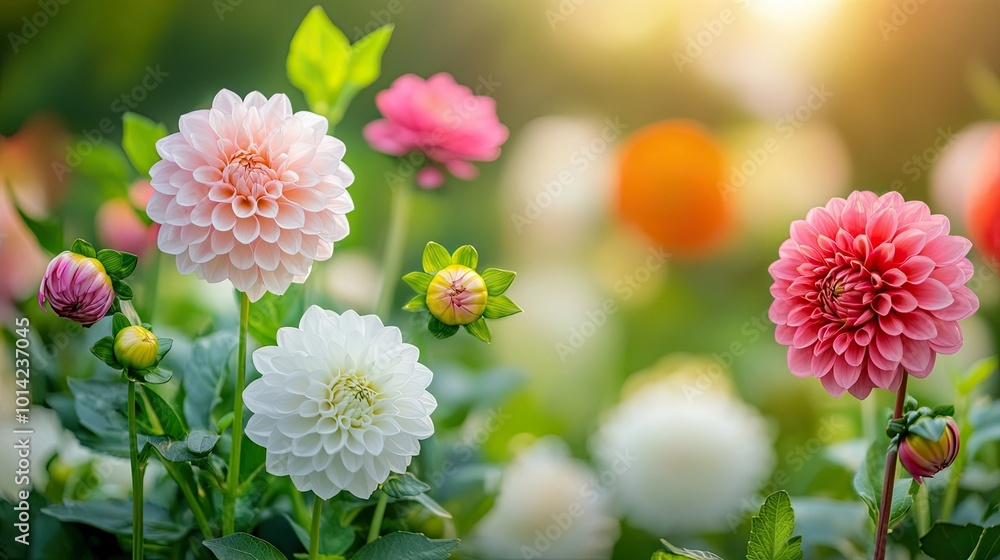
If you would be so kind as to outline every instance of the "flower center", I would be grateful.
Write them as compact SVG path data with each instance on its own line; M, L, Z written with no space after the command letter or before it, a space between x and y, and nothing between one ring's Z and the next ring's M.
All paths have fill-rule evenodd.
M485 281L477 272L463 265L451 265L438 272L429 284L426 301L429 311L439 320L448 325L463 325L472 323L482 315L486 308L487 292Z
M371 424L379 392L365 374L360 372L352 373L342 372L330 385L330 397L328 403L324 403L321 407L327 415L336 418L338 424L344 428L359 428Z
M855 261L834 266L817 281L815 293L811 295L827 319L849 327L860 326L872 318L871 301L875 291L873 275Z
M266 152L257 147L254 143L248 147L239 150L231 156L228 163L223 171L223 179L234 187L238 196L257 198L268 194L265 186L268 182L277 178L277 173L271 167Z

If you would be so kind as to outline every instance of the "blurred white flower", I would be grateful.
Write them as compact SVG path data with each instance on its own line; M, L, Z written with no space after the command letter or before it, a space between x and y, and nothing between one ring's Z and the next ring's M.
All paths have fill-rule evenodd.
M539 440L507 467L504 473L498 497L491 511L480 521L471 538L471 546L477 555L491 560L524 558L596 560L610 558L613 546L619 535L618 521L608 514L609 501L598 477L582 462L571 457L563 442L553 436Z
M616 479L613 489L621 511L631 523L657 537L719 530L727 527L727 515L738 511L743 500L752 500L775 463L772 440L763 417L753 408L729 395L717 385L695 384L699 377L690 371L683 375L655 378L640 374L641 390L628 391L624 401L613 410L592 440L592 450L598 464L610 469L623 453L630 453L637 458L630 468Z
M402 341L399 329L384 326L376 315L360 316L351 309L341 315L312 305L303 315L298 328L288 327L278 330L276 346L260 348L252 354L255 366L262 375L243 391L246 404L253 414L246 428L248 438L267 449L266 470L277 476L289 475L297 488L328 500L343 489L364 500L393 472L403 473L420 448L419 441L432 435L434 430L430 415L438 404L426 389L432 378L431 371L418 362L419 349Z

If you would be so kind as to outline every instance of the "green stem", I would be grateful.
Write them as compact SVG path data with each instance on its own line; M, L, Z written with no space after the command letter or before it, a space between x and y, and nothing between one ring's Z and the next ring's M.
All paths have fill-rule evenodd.
M941 515L943 521L950 520L956 504L960 481L962 477L967 457L965 446L960 446L956 459L950 468L948 484L944 493ZM957 399L956 410L958 415L957 422L961 436L967 443L973 431L973 426L969 423L967 414L968 398L963 394Z
M239 479L240 461L243 433L243 399L242 394L245 384L249 310L249 298L246 293L240 292L240 321L239 342L237 364L237 377L234 393L234 402L232 428L232 438L227 485L227 491L223 516L223 536L231 534L235 531L235 508L239 487Z
M885 470L880 507L878 515L875 539L875 546L873 560L884 560L886 551L889 522L898 455L898 446L892 445L887 453ZM901 383L896 395L893 419L901 418L905 399L908 374L904 371Z
M314 496L312 513L310 539L309 560L317 560L319 556L320 540L321 516L323 501L319 496Z
M143 490L142 469L140 469L138 453L135 392L137 387L135 382L129 381L127 401L131 474L132 478L132 491L133 507L132 556L133 560L141 560L143 556Z
M289 484L291 488L290 493L293 513L297 522L300 526L304 526L310 519L302 497L302 493L295 489L293 485Z
M926 484L920 484L914 497L913 504L915 520L919 537L921 537L929 531L930 525L930 510L928 492Z
M395 289L400 279L410 203L412 186L406 183L396 185L391 190L391 200L390 221L383 258L382 269L382 282L376 310L376 314L384 321L388 320L395 294Z
M189 505L199 527L203 534L205 539L210 539L214 538L210 524L193 490L188 486L187 482L180 473L176 464L161 457L159 457L166 471L177 484Z
M387 504L388 498L388 494L380 490L380 496L373 517L372 522L366 543L373 543L379 536L383 519Z

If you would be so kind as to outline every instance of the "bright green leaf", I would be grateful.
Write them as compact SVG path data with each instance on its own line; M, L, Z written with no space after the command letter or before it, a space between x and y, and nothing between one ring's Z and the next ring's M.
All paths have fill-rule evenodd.
M137 397L137 402L144 404L147 400L149 406L141 406L142 414L137 418L140 433L151 435L167 435L177 439L186 438L187 432L180 418L172 408L158 393L140 384L136 389L140 393Z
M704 560L722 560L720 557L710 552L676 547L664 539L660 539L667 552L659 551L653 556L653 560L668 560L681 559Z
M975 363L963 377L956 383L956 387L959 392L964 395L971 394L974 389L984 381L991 377L997 369L998 360L997 356L993 356Z
M391 23L379 28L358 40L352 47L352 53L347 80L358 88L362 89L372 84L380 75L382 57L391 37L394 27Z
M91 258L96 258L97 254L93 246L85 240L79 238L74 241L71 247L71 252Z
M458 332L458 326L454 325L447 325L432 315L429 319L428 326L430 333L435 337L441 339L449 338Z
M269 292L265 293L263 297L250 305L249 326L249 332L262 346L271 346L276 345L276 332L280 327L297 325L305 310L305 291L302 284L291 284L283 296L278 296Z
M804 557L801 548L801 537L793 537L794 527L794 514L788 494L782 490L769 495L757 514L751 519L751 532L747 555L747 560L800 560Z
M470 245L463 245L454 252L451 257L451 261L453 264L457 264L465 266L474 270L478 265L478 253L474 247Z
M140 173L148 177L150 168L161 159L156 150L156 142L167 135L167 129L163 124L157 123L141 115L127 111L123 116L123 133L122 146L134 168Z
M341 90L346 79L352 51L348 39L332 22L321 7L316 6L306 15L292 39L286 64L287 74L291 83L303 91L311 109L319 114L328 115L340 96Z
M488 319L498 319L522 312L522 309L517 306L510 298L504 295L497 296L488 296L484 317Z
M421 534L400 531L386 535L363 547L353 556L351 560L444 560L449 557L451 552L457 548L459 544L458 539L444 540L432 540Z
M267 541L246 533L235 533L224 537L202 541L204 545L213 552L218 560L288 560L281 552Z
M425 272L417 271L412 272L408 273L402 277L403 281L419 294L426 294L429 285L434 275Z
M508 288L516 276L516 272L493 268L487 268L482 274L487 290L489 296L497 296L503 294Z
M116 359L113 346L114 344L114 338L109 335L98 340L90 349L95 356L110 367L114 369L120 370L124 367Z
M445 248L436 242L430 241L425 247L422 257L422 266L425 273L434 274L452 264L451 256Z
M480 317L475 321L464 326L467 332L477 338L487 343L491 343L491 334L484 318Z
M118 276L124 279L131 275L134 271L137 265L138 257L133 254L125 252L118 252L122 259L121 267L118 271Z
M123 263L122 255L117 251L109 249L102 249L97 252L97 258L102 264L109 275L114 275L118 276Z
M404 305L402 309L409 311L419 311L426 308L426 294L418 294L412 298Z
M122 313L114 313L112 320L112 336L116 337L119 331L132 325L131 324L128 318Z
M63 224L62 220L49 217L41 219L37 219L23 211L14 198L13 203L22 221L38 241L43 248L52 253L60 253L63 249ZM5 188L1 177L0 179L0 190Z

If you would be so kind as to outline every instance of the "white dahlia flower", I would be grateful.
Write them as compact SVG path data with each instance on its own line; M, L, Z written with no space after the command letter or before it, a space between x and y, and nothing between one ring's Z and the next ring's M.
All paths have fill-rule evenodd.
M471 546L478 557L493 560L521 559L525 558L599 560L610 558L613 547L619 535L619 523L608 512L610 501L601 480L582 462L571 457L564 443L553 435L540 440L511 463L504 471L499 494L493 507L477 526L471 538Z
M765 421L759 412L726 392L724 377L712 380L693 369L668 376L636 375L633 392L626 387L626 397L609 415L591 441L592 452L597 463L609 470L624 452L636 457L631 466L616 478L612 487L620 512L634 525L659 538L680 534L691 534L728 529L734 515L740 516L742 504L753 502L775 463L773 441ZM687 370L706 364L694 361L686 365ZM709 381L709 389L698 381Z
M246 427L247 437L267 450L266 471L277 476L289 475L299 491L311 491L324 500L343 490L366 500L391 472L403 473L420 449L419 441L432 435L434 430L430 415L438 404L427 390L433 372L418 362L419 349L402 341L399 329L384 326L376 315L360 316L350 309L341 315L312 305L303 315L298 328L286 327L277 331L278 346L262 347L253 353L253 362L262 376L247 386L243 394L246 405L253 414Z
M182 274L194 273L212 283L228 279L255 302L267 291L279 295L284 293L292 282L303 283L310 272L313 262L331 258L334 242L344 238L349 230L346 214L354 208L347 190L355 176L342 160L346 148L340 140L326 135L329 123L324 117L305 111L293 113L289 99L282 93L267 99L258 92L249 93L245 100L225 88L217 94L210 109L196 111L180 116L179 131L158 141L155 148L163 159L152 166L150 182L155 191L147 203L147 215L161 225L157 244L164 253L176 255L176 265Z

